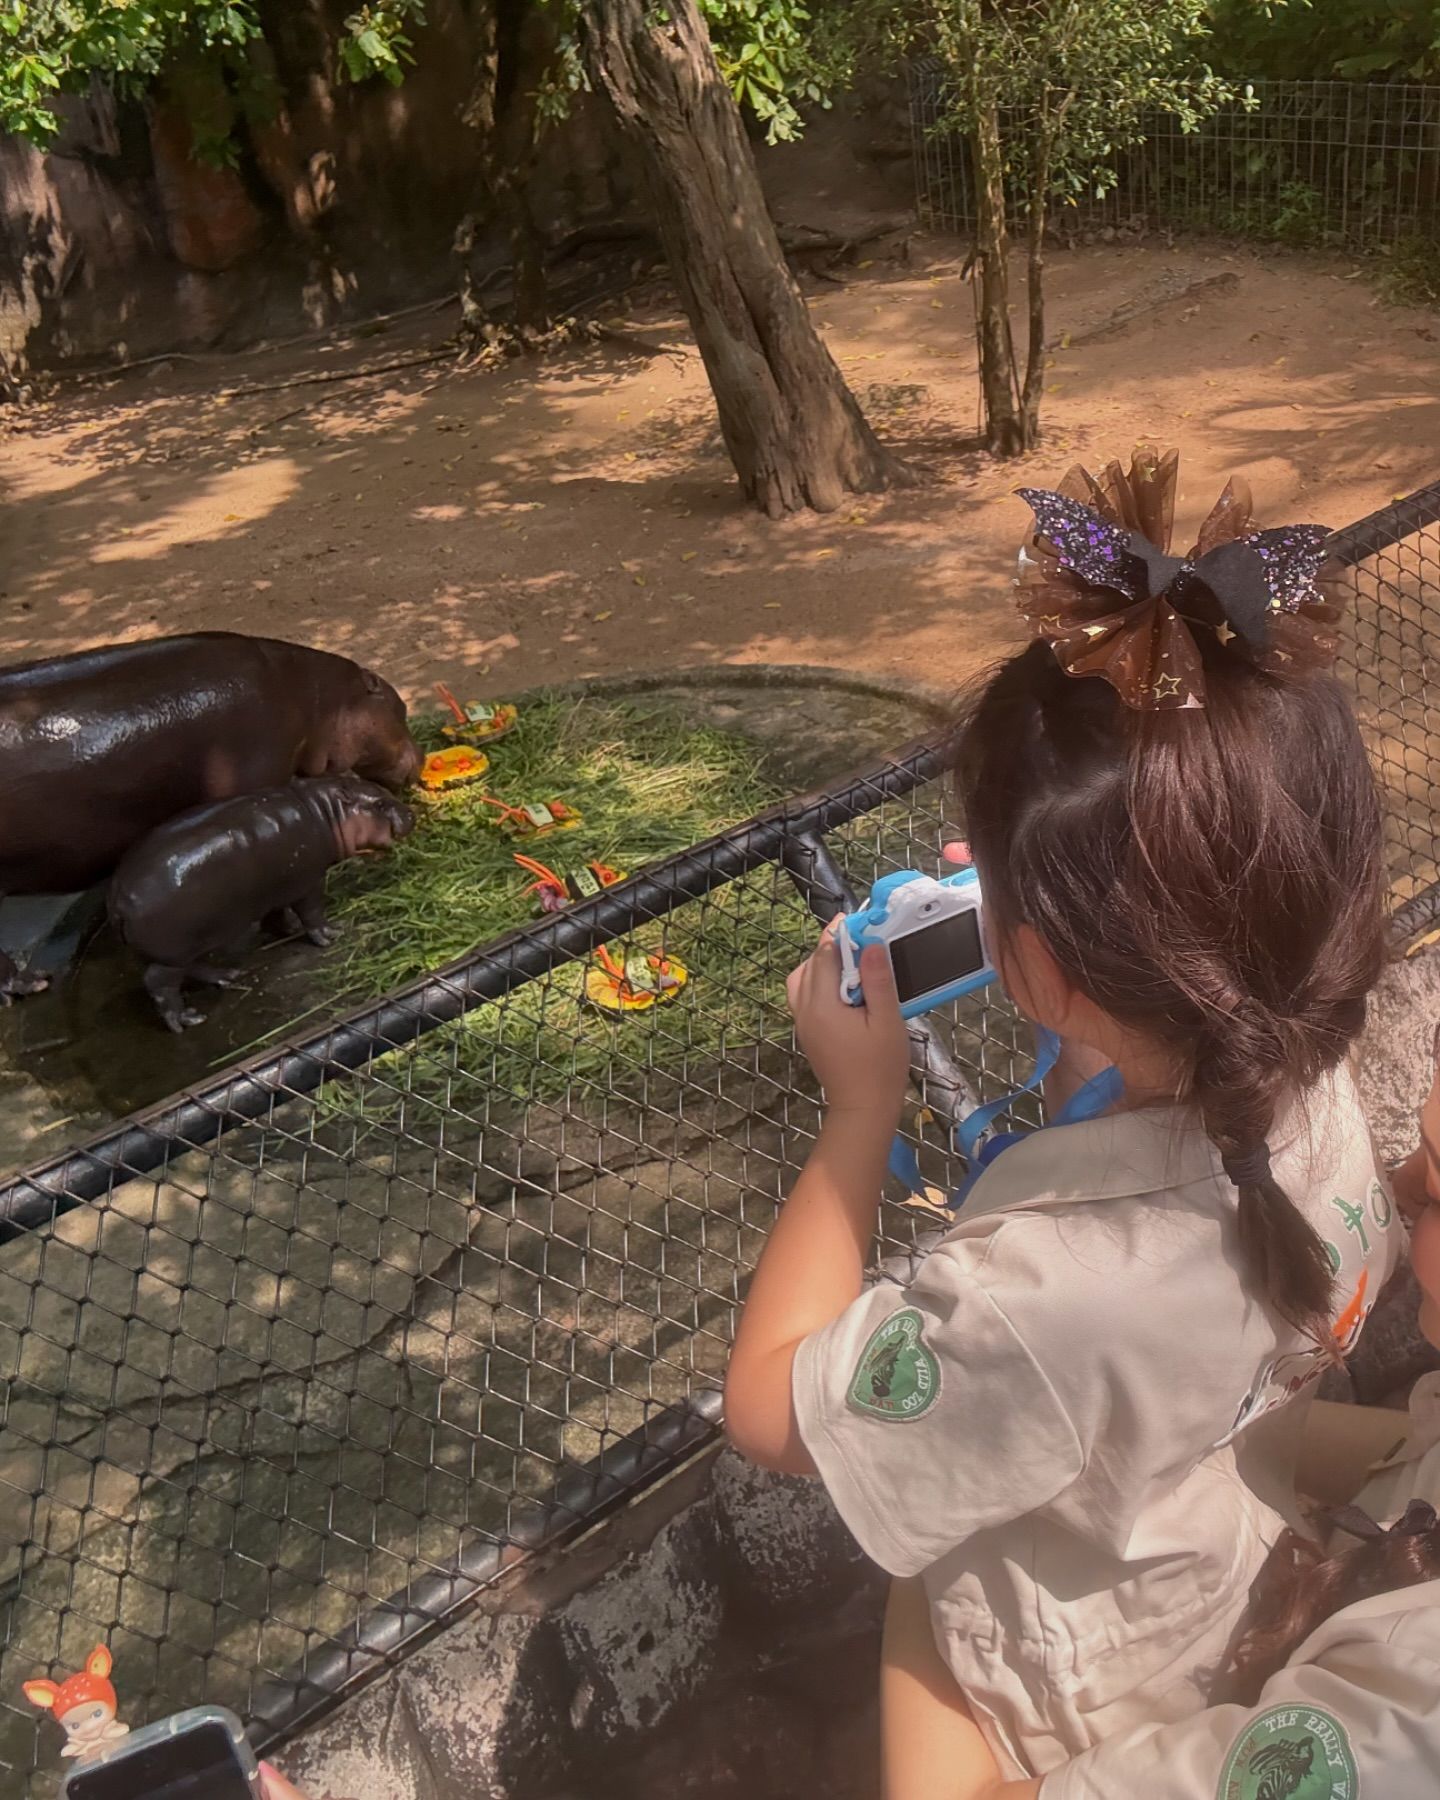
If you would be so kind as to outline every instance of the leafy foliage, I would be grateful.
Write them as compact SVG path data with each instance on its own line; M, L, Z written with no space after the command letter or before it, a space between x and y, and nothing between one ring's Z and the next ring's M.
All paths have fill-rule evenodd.
M62 92L83 90L95 76L107 77L122 94L141 94L157 82L166 85L185 107L195 128L196 154L209 161L228 161L234 158L233 124L238 116L261 117L273 110L276 94L266 62L252 54L263 34L255 0L0 0L0 129L44 146L54 138L59 123L53 101ZM355 82L377 74L398 83L411 56L407 25L423 18L422 0L377 0L346 18L336 47L341 69Z
M947 105L936 129L970 133L982 111L999 113L1006 173L1026 189L1033 180L1037 150L1043 151L1048 190L1071 200L1092 189L1102 193L1113 185L1116 154L1140 139L1146 116L1167 112L1188 132L1234 95L1233 86L1213 73L1201 54L1207 39L1206 0L1041 0L836 0L824 16L819 54L848 72L860 65L897 64L904 55L925 54L937 59L945 73Z
M1440 76L1440 0L1210 0L1215 64L1234 75L1286 79L1392 79L1430 82Z
M804 129L800 107L806 103L828 106L834 71L816 49L824 34L817 33L814 12L802 0L695 0L707 27L718 63L736 101L765 127L767 142L792 141ZM552 121L564 115L571 96L586 85L578 47L578 14L581 0L542 0L556 20L556 56L541 95L541 117ZM657 23L665 23L664 0L654 8Z

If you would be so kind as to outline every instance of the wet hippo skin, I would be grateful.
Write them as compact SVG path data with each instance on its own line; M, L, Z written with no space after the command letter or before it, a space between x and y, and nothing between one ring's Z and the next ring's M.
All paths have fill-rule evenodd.
M169 820L125 853L111 881L108 900L111 921L120 937L146 964L144 981L165 1023L176 1032L201 1021L202 1015L184 1003L181 990L186 979L220 987L232 983L236 971L212 960L234 949L253 926L263 923L283 932L303 931L319 946L333 941L324 914L324 873L335 863L368 850L382 850L414 829L414 814L379 786L349 776L298 780L286 786L203 806Z
M347 658L274 639L206 632L103 648L0 671L0 895L74 892L108 876L129 847L170 817L204 803L273 787L291 778L349 771L398 789L414 778L422 758L406 727L403 703L391 685ZM19 974L9 958L0 953L0 1002L44 984Z

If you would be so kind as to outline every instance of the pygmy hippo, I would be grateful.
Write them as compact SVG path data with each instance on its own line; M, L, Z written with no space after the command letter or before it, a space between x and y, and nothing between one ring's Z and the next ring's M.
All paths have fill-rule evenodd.
M109 875L127 849L165 820L196 806L277 786L295 777L351 772L398 789L416 777L422 757L407 728L403 703L388 682L344 657L277 640L226 633L203 633L114 646L0 670L0 894L68 893ZM22 976L0 952L0 1002L45 984Z
M380 850L412 832L415 815L383 789L350 776L300 779L288 785L194 809L166 822L127 852L114 874L109 891L109 916L119 936L147 963L143 981L167 1026L178 1033L204 1016L184 1003L181 986L186 979L217 986L232 985L236 972L211 960L235 948L256 923L287 932L303 930L317 946L333 941L324 914L324 873L333 864L367 850Z

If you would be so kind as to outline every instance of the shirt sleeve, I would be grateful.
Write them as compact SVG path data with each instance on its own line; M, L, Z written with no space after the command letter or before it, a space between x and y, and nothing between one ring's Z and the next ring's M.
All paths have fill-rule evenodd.
M869 1557L895 1576L914 1575L979 1531L1024 1516L1069 1487L1085 1463L1080 1441L1046 1374L1005 1313L1002 1297L973 1280L972 1262L985 1248L961 1241L929 1255L908 1286L878 1283L827 1325L801 1341L793 1368L793 1398L799 1430L837 1509Z
M1383 1800L1434 1800L1436 1762L1440 1755L1440 1720L1435 1703L1438 1668L1423 1646L1419 1655L1391 1618L1330 1632L1324 1627L1267 1683L1257 1706L1218 1705L1185 1721L1141 1729L1109 1739L1042 1778L1039 1800L1118 1800L1119 1796L1145 1796L1145 1800L1209 1800L1315 1792L1336 1800L1383 1796Z

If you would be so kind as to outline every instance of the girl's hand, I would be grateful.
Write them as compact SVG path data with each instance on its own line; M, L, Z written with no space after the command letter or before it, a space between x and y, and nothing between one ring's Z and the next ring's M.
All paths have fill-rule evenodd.
M859 961L865 1004L853 1008L840 997L841 959L834 938L839 916L826 929L814 954L790 975L786 988L799 1042L824 1090L827 1104L832 1111L866 1113L898 1120L911 1064L907 1027L900 1013L890 958L881 946L866 946Z
M304 1796L283 1776L268 1763L262 1762L260 1766L262 1800L306 1800Z

